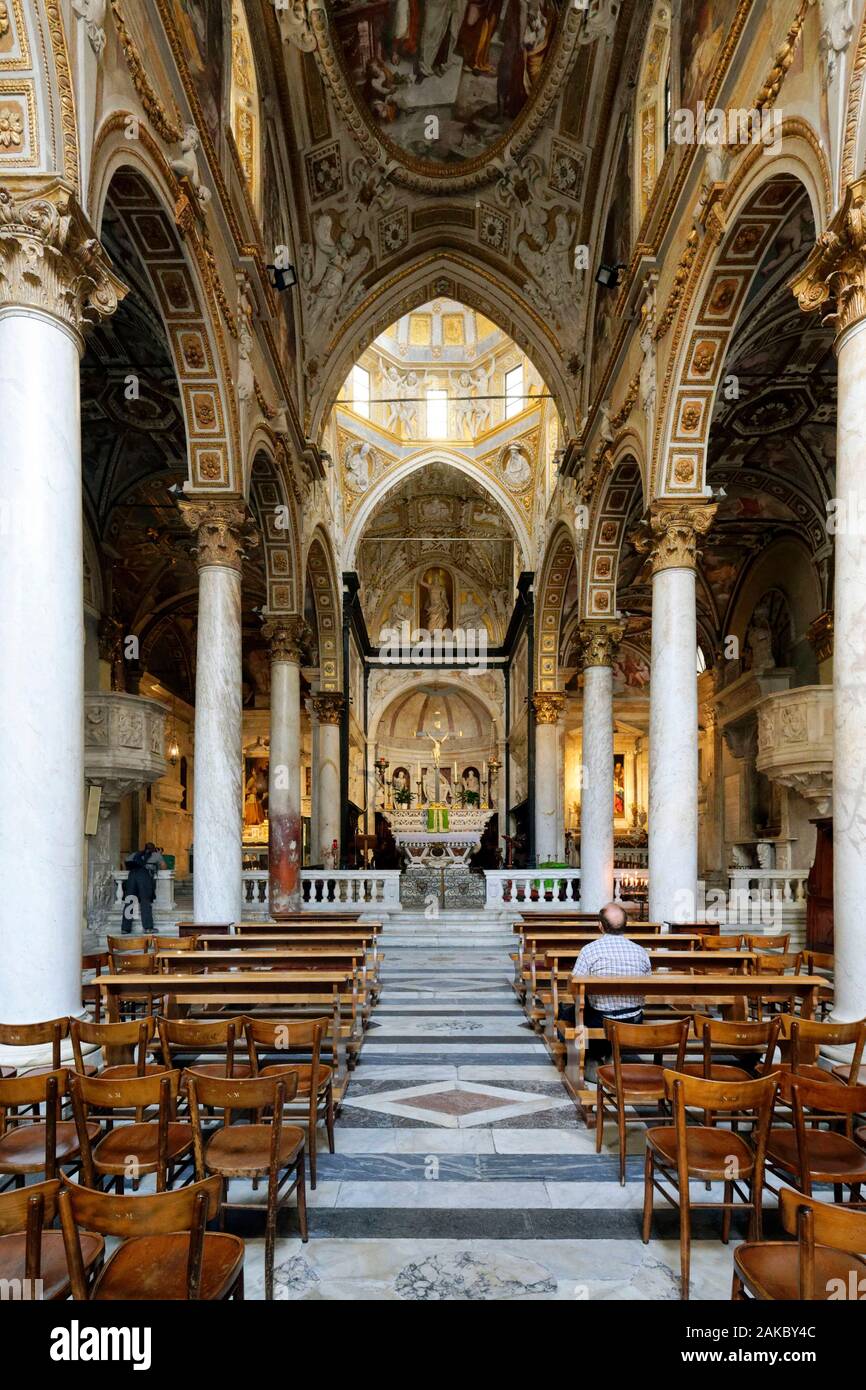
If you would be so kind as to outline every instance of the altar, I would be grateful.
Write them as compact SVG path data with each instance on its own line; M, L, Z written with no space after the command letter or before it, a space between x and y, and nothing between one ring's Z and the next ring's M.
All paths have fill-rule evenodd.
M406 852L409 868L465 866L480 844L482 833L490 815L488 808L452 808L439 802L418 808L394 812L390 816L392 834L398 847Z

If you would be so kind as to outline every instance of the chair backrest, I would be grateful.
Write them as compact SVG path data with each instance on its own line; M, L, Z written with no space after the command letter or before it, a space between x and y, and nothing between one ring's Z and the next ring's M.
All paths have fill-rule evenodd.
M706 934L701 937L700 944L701 948L707 950L740 950L741 937L737 934L728 934L720 935Z
M274 1115L296 1096L299 1077L298 1071L287 1067L283 1072L250 1078L218 1078L191 1068L185 1071L184 1076L186 1081L191 1115L198 1105L223 1110L229 1116L233 1110L261 1110L274 1107Z
M155 953L140 951L122 953L112 952L110 956L111 971L115 974L131 973L148 974L157 973L158 962Z
M787 953L790 941L790 934L765 935L759 933L747 935L743 938L745 947L750 950L776 950Z
M144 952L153 953L156 948L156 939L153 933L139 934L107 935L107 948L110 953Z
M0 1080L0 1111L39 1106L68 1094L69 1074L64 1067L43 1073L28 1074ZM35 1118L30 1116L16 1116L18 1123L25 1123ZM52 1106L48 1104L48 1111L53 1110Z
M196 950L199 938L199 934L189 935L190 936L161 938L159 942L158 949L162 952L168 951L175 952L186 952Z
M816 1048L853 1046L849 1076L852 1081L858 1076L859 1068L866 1044L866 1019L852 1022L844 1022L808 1020L785 1015L782 1024L782 1036L790 1039L792 1069L796 1072L799 1066L812 1060Z
M60 1018L27 1024L0 1024L0 1045L9 1046L23 1046L52 1045L52 1068L56 1071L61 1065L61 1043L69 1034L69 1017Z
M802 966L803 973L809 974L825 972L833 974L835 966L835 956L831 953L807 949L801 952Z
M30 1232L37 1225L39 1229L54 1222L57 1210L57 1199L61 1186L59 1178L4 1192L0 1197L0 1236L28 1231L28 1245Z
M245 1016L207 1020L183 1020L161 1017L157 1020L164 1062L168 1066L172 1066L172 1047L184 1050L196 1048L225 1050L229 1077L232 1073L235 1046L244 1036Z
M190 1232L190 1250L187 1265L187 1294L190 1299L197 1299L200 1287L205 1225L218 1213L221 1179L215 1176L179 1189L155 1194L127 1196L104 1193L64 1181L58 1199L73 1298L77 1300L88 1300L89 1292L78 1229L124 1239Z
M81 1043L100 1047L107 1057L115 1049L136 1049L135 1061L140 1073L144 1074L147 1047L154 1037L156 1029L155 1017L149 1016L139 1020L124 1022L91 1023L85 1020L72 1019L70 1030L76 1072L84 1072L84 1061Z
M172 1111L177 1100L181 1075L179 1070L130 1078L90 1077L76 1074L70 1078L70 1087L74 1101L78 1100L87 1108L93 1107L103 1110L141 1111L166 1104L166 1097Z
M866 1085L842 1085L830 1082L807 1080L793 1072L789 1074L783 1073L779 1077L781 1093L793 1100L796 1121L797 1112L813 1111L819 1113L852 1117L866 1112Z
M683 1106L697 1108L711 1113L754 1110L758 1112L767 1111L767 1119L778 1085L777 1073L753 1081L739 1082L716 1081L680 1074L673 1070L663 1072L667 1098L675 1102L680 1098Z
M782 1227L790 1234L799 1234L802 1228L801 1214L808 1213L812 1230L812 1238L815 1244L857 1254L866 1254L866 1210L820 1201L788 1188L782 1188L779 1195Z
M775 974L779 975L789 973L799 974L801 965L801 955L798 951L793 953L779 952L765 952L757 951L753 954L756 973L761 974Z
M314 1064L318 1063L322 1040L331 1020L323 1017L309 1020L268 1020L247 1018L244 1024L252 1070L255 1075L258 1069L257 1048L274 1053L287 1052L302 1048L311 1052Z
M720 1019L701 1014L693 1014L692 1020L695 1036L702 1040L708 1040L711 1045L722 1047L731 1051L743 1050L752 1052L763 1050L771 1056L776 1044L780 1029L780 1016L758 1022Z
M605 1020L605 1034L613 1044L615 1061L617 1053L624 1049L650 1053L676 1052L680 1067L684 1061L690 1021L687 1017L673 1022L630 1024L610 1019Z

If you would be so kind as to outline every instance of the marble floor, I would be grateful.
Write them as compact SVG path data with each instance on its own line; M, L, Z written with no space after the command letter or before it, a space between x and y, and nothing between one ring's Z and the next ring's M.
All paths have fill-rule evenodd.
M295 1235L295 1212L286 1212L276 1256L276 1299L395 1300L678 1299L679 1248L674 1211L658 1208L653 1241L640 1243L643 1132L630 1132L627 1185L620 1188L614 1143L599 1155L538 1038L529 1029L509 984L513 936L500 926L462 941L459 920L439 920L384 932L383 992L339 1117L334 1156L320 1147L318 1189L309 1195L311 1238L305 1247ZM718 1217L696 1213L692 1265L692 1299L727 1299L730 1293L733 1241L727 1249L718 1239ZM263 1297L262 1243L253 1237L248 1247L247 1298ZM693 1193L697 1201L708 1199L702 1186Z

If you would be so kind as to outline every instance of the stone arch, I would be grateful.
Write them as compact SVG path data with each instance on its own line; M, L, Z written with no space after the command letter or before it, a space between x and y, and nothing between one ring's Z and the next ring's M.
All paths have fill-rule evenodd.
M809 626L822 610L823 602L820 582L809 547L798 535L781 535L758 555L739 577L724 617L725 631L738 637L742 649L752 612L764 592L772 588L779 590L786 598L794 626L793 636L796 641L804 639Z
M342 614L341 590L330 540L321 526L317 526L308 546L304 570L305 580L312 595L313 611L309 616L314 619L318 647L319 687L322 691L342 691Z
M372 485L354 512L346 537L346 566L349 570L354 566L356 549L365 528L376 508L393 488L408 477L432 463L443 463L454 468L480 485L505 514L512 527L523 554L525 563L532 550L527 524L514 500L498 486L487 471L457 451L438 447L426 449L404 460Z
M189 481L196 492L241 494L244 490L236 394L233 386L226 332L235 337L237 325L224 293L204 222L194 212L154 140L142 124L137 141L128 141L123 134L126 113L114 112L100 132L95 145L90 199L97 229L101 227L109 200L143 265L162 320L178 382L186 430Z
M643 476L637 453L631 440L621 448L597 497L590 523L583 578L582 610L587 619L610 619L616 614L619 566L628 520L633 509L636 492L643 492Z
M811 127L796 118L782 122L782 153L770 159L761 145L753 147L742 158L716 207L710 208L706 231L676 320L666 373L662 384L652 453L653 465L648 493L651 499L705 495L707 449L714 404L721 385L723 367L747 294L764 256L804 188L809 198L817 236L824 229L830 209L830 183L827 165Z
M560 634L565 594L572 569L579 564L571 532L563 522L559 524L551 537L540 571L541 579L536 588L535 691L557 691L560 687Z
M266 427L259 427L254 433L250 446L249 502L259 528L267 594L267 609L269 614L299 614L303 609L303 596L299 589L298 577L301 572L299 529L295 506L286 489L284 479L277 462L278 443Z
M449 298L480 310L510 336L533 362L554 398L568 437L577 419L578 406L575 377L570 376L562 361L563 348L549 324L502 275L498 275L468 260L466 250L446 250L431 254L430 247L418 251L414 261L399 269L374 286L362 302L335 331L324 354L324 366L314 379L306 429L309 437L320 440L333 405L351 367L370 343L399 317L433 298Z
M368 731L368 742L371 746L376 742L382 720L391 706L419 685L435 682L437 688L452 690L464 697L468 695L475 699L483 708L493 725L492 742L500 742L504 737L503 712L496 700L480 683L477 678L467 676L466 673L451 673L429 669L422 670L408 670L399 674L405 677L394 689L387 692L371 719Z
M3 49L0 53L0 91L8 123L9 142L0 146L0 174L23 176L46 172L60 174L76 194L78 190L79 171L77 118L62 7L54 0L8 0L4 7Z

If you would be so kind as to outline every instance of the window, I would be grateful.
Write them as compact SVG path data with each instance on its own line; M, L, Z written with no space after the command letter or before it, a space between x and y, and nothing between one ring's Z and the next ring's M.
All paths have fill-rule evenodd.
M670 143L671 135L671 118L672 114L671 105L671 77L670 66L668 68L665 80L664 93L664 125L663 146L665 153Z
M427 414L427 438L446 438L448 433L448 394L446 390L430 389L426 392Z
M368 420L370 417L370 376L369 371L355 364L350 377L350 401L355 412Z
M707 669L705 656L701 647L698 645L696 652L696 669L698 676Z
M524 380L523 365L521 364L506 373L505 380L505 391L506 397L505 418L509 419L521 412L524 407Z

